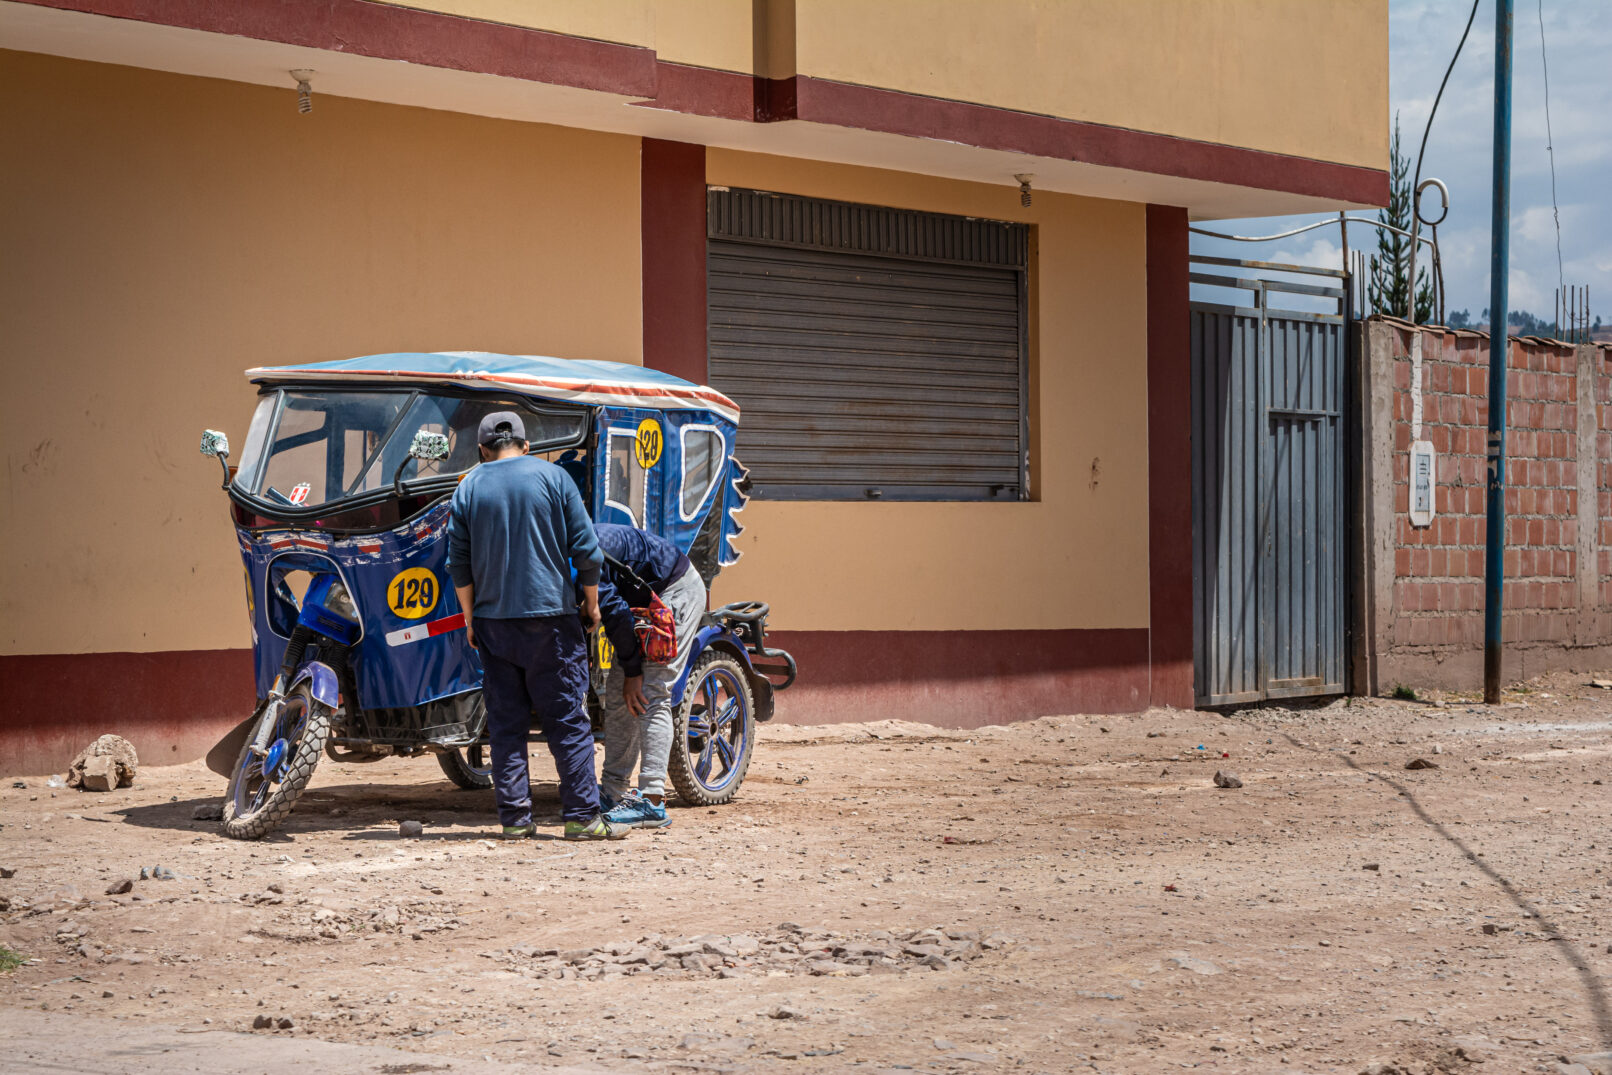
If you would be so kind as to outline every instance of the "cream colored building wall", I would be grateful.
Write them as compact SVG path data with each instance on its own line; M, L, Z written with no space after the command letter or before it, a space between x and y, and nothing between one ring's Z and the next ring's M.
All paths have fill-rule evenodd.
M753 9L751 0L654 0L655 47L660 60L697 66L749 73L754 67L755 44L752 26Z
M326 97L300 117L290 96L275 89L0 51L0 98L10 102L0 126L7 162L0 174L0 360L0 441L6 461L0 488L0 654L231 648L249 645L237 545L215 463L196 452L203 427L223 428L239 446L255 399L244 368L403 350L478 349L641 361L638 139Z
M773 605L772 627L789 630L871 630L1131 628L1148 626L1148 547L1145 206L1038 192L1030 209L1020 209L1016 190L906 174L712 149L707 151L708 183L923 210L1026 222L1033 225L1031 418L1035 501L1009 504L751 501L743 515L742 560L716 580L713 602L763 599Z
M1388 165L1388 0L944 0L797 0L796 57L800 74L1384 170Z
M1375 169L1388 168L1388 0L763 0L765 45L754 35L757 7L749 0L409 0L405 6L652 48L662 60L751 73L757 54L774 56L762 73L775 77L799 74Z

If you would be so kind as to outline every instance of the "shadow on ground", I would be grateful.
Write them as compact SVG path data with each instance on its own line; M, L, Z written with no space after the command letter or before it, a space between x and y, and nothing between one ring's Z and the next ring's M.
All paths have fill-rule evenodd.
M294 811L282 828L263 839L270 844L306 832L349 832L348 839L396 839L395 823L405 819L421 821L425 827L424 840L461 840L485 838L498 824L492 791L463 791L444 782L441 786L376 782L314 787L298 799ZM126 807L112 812L131 825L182 832L217 832L218 822L194 819L196 808L221 804L224 781L220 780L220 795L181 799L155 804ZM531 790L538 824L560 824L558 784L534 783ZM483 830L475 833L432 832L433 828L471 825ZM375 826L388 825L387 831L377 831Z
M1464 859L1495 884L1521 913L1536 922L1548 935L1548 939L1577 973L1582 983L1590 1015L1601 1045L1612 1051L1612 1006L1609 1002L1605 985L1590 964L1585 954L1535 904L1522 894L1515 884L1427 810L1417 798L1413 790L1402 781L1376 771L1363 768L1345 753L1313 747L1284 732L1283 737L1296 748L1337 758L1352 770L1359 772L1394 789L1421 822L1460 852Z

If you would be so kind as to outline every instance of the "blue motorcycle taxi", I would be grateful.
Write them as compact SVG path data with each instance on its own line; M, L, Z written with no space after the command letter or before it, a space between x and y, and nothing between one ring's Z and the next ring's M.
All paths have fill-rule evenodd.
M224 433L204 432L200 451L220 460L241 554L255 664L256 708L209 756L209 764L229 778L221 828L230 838L259 839L285 821L323 755L345 763L433 754L448 778L465 790L492 787L480 659L466 641L465 618L446 570L448 505L456 485L479 461L476 433L482 416L505 409L523 414L532 453L557 463L574 477L593 520L641 527L683 548L707 583L739 557L734 545L749 482L734 452L740 410L720 392L663 373L613 362L456 352L394 354L246 371L259 397L236 463ZM689 804L718 805L736 796L754 751L757 724L772 717L775 693L795 681L794 659L766 643L768 606L760 601L714 608L705 617L673 695L675 727L668 774L679 797ZM598 726L598 691L612 655L601 631L589 642L595 689L588 702Z

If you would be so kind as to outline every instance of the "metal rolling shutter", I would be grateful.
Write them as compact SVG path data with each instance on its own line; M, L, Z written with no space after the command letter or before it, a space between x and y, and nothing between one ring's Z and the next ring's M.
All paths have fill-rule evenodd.
M741 404L738 456L751 468L755 495L770 499L1015 500L1024 496L1026 361L1025 283L1027 235L1024 225L736 190L708 191L709 373L711 384Z

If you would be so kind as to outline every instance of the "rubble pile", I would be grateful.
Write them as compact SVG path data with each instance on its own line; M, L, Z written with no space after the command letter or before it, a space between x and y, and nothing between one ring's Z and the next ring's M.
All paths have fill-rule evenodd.
M424 900L410 901L363 909L346 909L321 906L317 899L291 899L271 890L241 897L242 902L260 905L273 905L294 901L295 908L281 918L281 928L273 934L286 940L349 939L369 934L407 934L419 939L428 934L455 930L466 924L457 914L457 907L450 903Z
M773 931L759 935L704 935L688 937L645 936L635 941L614 942L597 948L564 949L522 945L481 955L504 962L526 976L552 980L589 980L647 973L680 978L728 978L748 976L858 976L919 970L948 971L978 959L986 952L1010 946L1011 939L999 933L982 934L972 929L935 927L902 932L881 931L847 934L783 923Z
M138 771L138 758L133 745L127 740L117 735L107 734L99 737L73 759L66 776L67 786L88 791L110 791L116 788L132 786Z

